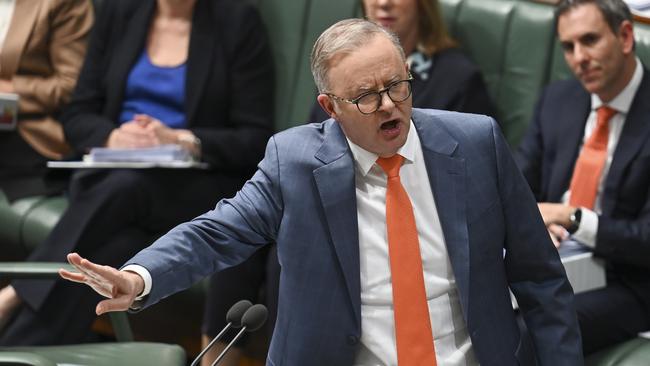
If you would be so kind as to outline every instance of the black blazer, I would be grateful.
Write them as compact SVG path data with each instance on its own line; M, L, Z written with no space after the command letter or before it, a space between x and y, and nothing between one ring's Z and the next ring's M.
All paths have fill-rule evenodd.
M273 100L273 66L266 33L258 13L254 7L240 0L198 0L194 11L187 64L185 111L188 128L202 140L202 159L221 171L230 169L250 171L262 157L266 142L272 132ZM85 153L90 148L104 145L111 131L118 126L117 122L122 106L128 74L144 49L156 4L155 0L110 0L102 3L91 38L86 59L72 100L62 117L66 137L77 154Z
M474 63L460 50L456 48L451 48L435 53L432 58L433 65L430 69L427 80L422 80L417 73L413 73L414 79L412 83L413 97L413 106L419 108L427 108L438 109L495 116L495 109L480 71ZM310 112L309 122L319 122L329 118L316 101Z
M608 273L629 284L644 300L650 307L650 276L646 273L650 265L650 178L650 74L646 68L643 79L631 106L606 179L602 199L602 213L599 217L595 253L607 260ZM531 125L519 148L517 160L536 197L539 202L559 202L568 188L583 138L585 125L591 106L590 96L577 80L555 82L546 88L537 104Z

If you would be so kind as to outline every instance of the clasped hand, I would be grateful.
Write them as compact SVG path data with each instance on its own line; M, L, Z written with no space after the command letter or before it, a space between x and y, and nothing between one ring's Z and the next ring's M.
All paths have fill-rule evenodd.
M121 271L109 266L98 265L82 257L76 253L72 253L67 256L68 262L80 272L72 272L61 268L59 271L60 276L65 279L71 281L85 284L89 286L101 295L108 298L98 303L96 307L96 314L100 315L107 312L120 311L125 311L130 308L138 294L142 293L144 286L144 280L138 275L132 272L126 271Z
M132 121L127 122L112 131L108 139L106 146L110 148L142 148L158 146L164 144L169 144L176 143L178 139L176 130L168 127L159 120L145 114L136 114Z

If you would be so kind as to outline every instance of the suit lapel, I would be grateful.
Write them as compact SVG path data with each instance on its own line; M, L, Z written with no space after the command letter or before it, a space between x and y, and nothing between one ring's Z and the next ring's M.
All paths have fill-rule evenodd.
M44 1L16 1L14 11L11 22L0 57L0 78L10 79L17 71L20 58L23 53L30 35L34 28L34 24L40 11L43 6Z
M155 9L155 1L150 0L140 3L127 24L121 23L127 28L123 32L124 37L120 40L121 44L116 48L114 62L107 73L107 100L117 102L107 108L113 119L117 120L122 107L122 103L129 74L135 63L141 54L146 51L147 37Z
M202 92L209 75L210 68L214 59L213 54L215 51L214 47L218 43L215 39L219 36L218 29L213 23L212 11L209 1L198 1L194 13L188 56L186 80L186 98L185 102L186 114L186 120L189 123L194 120Z
M458 147L457 141L440 127L434 126L435 120L414 109L412 117L421 142L425 163L442 228L448 253L458 288L463 309L468 309L470 274L469 264L470 260L469 241L467 225L466 198L466 169L464 159L452 156Z
M359 242L354 172L354 161L343 133L337 123L332 120L325 124L326 133L323 144L315 156L325 164L314 170L313 173L332 240L333 245L345 280L358 326L361 324L360 306L360 281Z
M617 145L605 184L602 206L602 212L612 212L616 194L609 192L616 192L619 188L626 168L638 153L639 150L648 140L650 132L650 124L647 117L650 116L650 104L647 102L650 97L650 78L649 71L645 69L642 81L632 103Z
M548 200L552 202L559 202L569 186L573 171L583 139L586 122L590 112L591 104L590 95L580 86L576 88L570 103L564 103L559 108L563 109L556 114L563 117L557 124L555 133L559 134L555 140L558 144L558 150L554 162L554 167L550 179L548 191Z

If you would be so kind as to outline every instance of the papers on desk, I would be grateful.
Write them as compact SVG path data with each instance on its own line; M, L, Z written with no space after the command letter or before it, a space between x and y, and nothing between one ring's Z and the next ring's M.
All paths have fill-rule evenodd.
M197 162L193 160L190 153L178 145L163 145L158 147L146 148L119 149L109 148L93 148L88 155L84 156L83 161L49 161L47 165L50 168L132 168L136 169L149 168L196 168L205 169L209 166L205 163Z
M154 147L146 148L95 148L91 149L85 161L100 162L186 162L192 160L190 153L178 145L171 144Z
M595 258L589 248L573 240L566 240L561 243L559 250L560 257L565 269L566 273L575 293L583 292L607 286L606 285L606 280L605 265L602 259Z

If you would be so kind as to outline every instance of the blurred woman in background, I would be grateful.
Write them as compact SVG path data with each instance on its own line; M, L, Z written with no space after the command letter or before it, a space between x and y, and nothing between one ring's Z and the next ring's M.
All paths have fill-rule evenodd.
M211 169L103 169L78 171L73 177L69 189L69 207L47 239L28 259L34 261L64 261L68 252L76 251L95 260L118 266L172 227L209 210L222 198L231 196L252 173L263 154L265 145L273 130L273 66L265 29L255 8L238 0L107 0L102 3L89 45L87 57L71 102L62 117L66 139L79 157L93 147L137 148L176 144L209 165ZM90 291L65 281L25 281L15 281L0 291L0 320L17 315L2 335L0 343L7 345L60 344L76 343L85 340L95 316L94 308L98 297Z
M69 100L78 77L86 50L87 40L93 22L94 14L90 0L1 0L0 5L0 93L16 94L19 99L18 104L17 125L0 129L0 203L3 195L10 202L23 197L61 193L65 186L65 180L46 180L46 161L60 159L71 151L66 143L59 117L63 107Z

